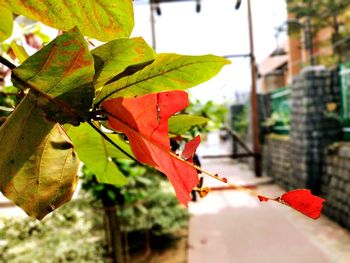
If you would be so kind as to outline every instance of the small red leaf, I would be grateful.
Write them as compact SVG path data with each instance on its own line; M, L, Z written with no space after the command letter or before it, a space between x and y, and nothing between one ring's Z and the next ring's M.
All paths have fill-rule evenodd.
M192 159L194 155L196 150L199 145L201 140L199 135L187 143L186 144L184 149L181 155L182 158L186 160Z
M257 196L261 202L266 202L270 200L275 201L288 206L298 211L311 218L316 219L320 217L321 213L323 207L324 199L319 197L312 194L310 190L304 189L293 190L288 192L284 194L280 197L274 198L270 198L263 196Z
M321 216L321 211L323 207L324 199L314 195L312 195L310 190L304 189L297 189L299 190L294 190L286 193L281 196L280 200L284 201L287 204L291 207L300 212L314 219L316 219Z
M148 95L132 99L126 98L119 98L108 100L103 103L103 108L107 114L109 124L113 129L125 133L129 139L131 148L137 160L152 166L163 173L168 177L174 188L178 199L182 203L186 205L191 200L190 195L191 190L199 183L197 171L194 167L180 159L170 152L170 143L168 135L168 117L188 106L188 94L183 91L171 91Z
M258 197L260 202L266 202L270 199L269 198L262 196L258 195L257 197Z

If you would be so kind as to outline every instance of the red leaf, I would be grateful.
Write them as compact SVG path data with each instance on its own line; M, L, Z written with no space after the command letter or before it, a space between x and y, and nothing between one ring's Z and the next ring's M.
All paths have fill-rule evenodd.
M299 190L294 190L286 193L282 195L280 199L282 200L291 207L304 214L316 220L319 216L320 217L323 206L324 199L314 195L312 195L310 190L304 189L297 189Z
M311 218L316 219L320 217L321 213L323 207L324 199L314 195L312 195L310 190L304 189L293 190L288 192L277 198L270 198L263 196L258 195L259 200L262 202L266 202L270 200L278 202L287 205L296 210Z
M187 206L187 202L191 200L190 195L191 190L198 184L198 177L196 169L189 164L181 160L170 152L170 144L168 134L168 117L188 106L188 96L186 92L182 91L172 91L148 95L132 99L124 98L118 98L105 101L102 105L109 118L109 124L113 129L125 133L129 139L131 148L137 160L150 165L167 175L174 188L179 201Z
M191 160L193 157L197 148L199 145L201 140L199 135L187 143L186 144L184 149L181 155L182 158L186 160Z
M263 196L258 195L259 201L262 202L266 202L271 199L268 198Z

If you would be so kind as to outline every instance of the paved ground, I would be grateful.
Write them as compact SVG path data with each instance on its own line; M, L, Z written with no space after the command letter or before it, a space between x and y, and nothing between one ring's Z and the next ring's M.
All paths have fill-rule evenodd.
M230 190L212 192L198 202L190 205L190 210L193 215L190 221L188 263L213 263L217 262L224 263L265 263L289 263L324 263L328 262L337 263L350 263L350 233L323 216L316 221L308 218L303 215L277 203L260 203L256 198L245 193ZM219 172L221 176L227 177L231 182L238 184L254 184L266 180L267 178L257 180L244 164L236 164L231 160L216 159L204 162L203 167L213 172ZM282 189L273 184L258 186L257 192L273 197L283 193ZM221 185L221 183L205 177L205 185Z

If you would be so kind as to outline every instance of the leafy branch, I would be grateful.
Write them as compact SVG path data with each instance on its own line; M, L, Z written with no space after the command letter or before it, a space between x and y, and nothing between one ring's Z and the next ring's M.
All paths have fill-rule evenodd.
M78 155L85 164L96 176L99 182L120 185L126 184L126 179L113 161L116 158L130 158L152 166L167 176L172 184L181 203L187 205L190 192L194 189L205 192L203 188L198 188L198 170L226 183L226 179L202 169L191 162L191 157L199 143L196 138L186 144L184 152L179 157L170 151L168 119L189 105L186 90L208 80L216 75L229 61L223 58L211 55L199 56L186 56L175 54L158 54L141 38L128 38L133 27L132 0L119 1L116 5L111 5L109 0L93 0L81 1L69 9L66 2L62 0L34 1L24 6L20 0L6 0L0 6L1 11L4 15L4 23L0 23L0 42L11 35L13 13L27 16L66 32L26 59L18 68L1 56L0 62L12 70L12 81L15 87L23 91L29 89L26 95L0 129L0 140L8 142L0 146L0 189L5 196L12 200L31 216L40 219L70 199L76 187L79 162ZM293 194L292 202L285 196L270 199L265 197L259 197L263 201L272 200L292 207L314 218L318 217L323 199L313 199L302 190ZM116 134L105 134L95 122L106 121L107 116L108 128L124 133L128 138L128 143ZM86 42L85 36L108 42L90 51ZM77 127L68 130L68 136L62 125L67 123ZM247 190L243 187L229 183L230 187L240 190ZM84 14L91 14L97 17L89 17ZM177 118L180 127L182 118ZM71 12L77 14L73 18Z
M55 104L57 107L62 108L77 119L82 120L84 119L68 105L61 102L52 98L47 94L38 89L22 79L15 74L12 74L12 77L18 82L22 83L26 87L33 90L43 96L47 99L50 101L48 102ZM110 138L97 127L93 124L91 120L87 120L87 123L97 132L107 141L110 143L120 151L122 152L131 159L135 161L137 161L135 158L125 151L119 146L113 142ZM9 68L9 69L13 70L17 67L15 65L6 59L2 56L0 56L0 63L1 63Z

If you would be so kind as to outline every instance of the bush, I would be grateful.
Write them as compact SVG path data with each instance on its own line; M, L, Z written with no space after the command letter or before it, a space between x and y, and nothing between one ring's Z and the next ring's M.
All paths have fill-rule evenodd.
M2 239L0 242L0 258L5 262L49 262L67 262L71 261L78 262L102 262L103 256L103 247L102 218L100 214L95 212L96 208L91 207L89 202L85 197L78 200L74 200L58 210L41 222L28 218L17 218L3 219L3 225L0 231L0 236Z

